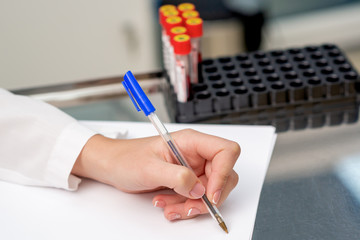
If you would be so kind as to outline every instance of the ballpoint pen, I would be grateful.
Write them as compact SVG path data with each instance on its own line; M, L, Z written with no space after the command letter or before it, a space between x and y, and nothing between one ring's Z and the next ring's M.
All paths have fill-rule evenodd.
M155 108L150 101L131 72L132 71L128 71L125 75L122 83L130 97L137 110L140 111L142 110L156 128L159 134L163 139L171 152L180 165L184 166L191 169L190 165L187 162L179 150L171 136L164 125L158 117L155 112ZM222 217L219 211L216 206L211 204L205 193L202 197L202 199L212 217L216 220L222 229L228 234L228 230Z

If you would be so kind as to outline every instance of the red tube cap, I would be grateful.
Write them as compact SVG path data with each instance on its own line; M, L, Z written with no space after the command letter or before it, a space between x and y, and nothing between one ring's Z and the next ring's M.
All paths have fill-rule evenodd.
M186 24L185 24L188 30L188 34L193 38L200 37L203 35L203 22L201 18L191 18L186 20Z
M195 10L195 5L191 3L181 3L183 4L179 4L177 8L179 10L177 11L183 12L193 10Z
M165 4L167 5L162 5L159 9L159 13L171 10L177 10L175 5L169 4Z
M190 53L191 51L191 49L190 36L186 34L181 34L173 37L172 40L173 45L175 54L182 55L186 55Z
M200 17L200 15L198 11L192 10L190 11L186 11L181 14L181 17L185 20L192 18L196 18Z

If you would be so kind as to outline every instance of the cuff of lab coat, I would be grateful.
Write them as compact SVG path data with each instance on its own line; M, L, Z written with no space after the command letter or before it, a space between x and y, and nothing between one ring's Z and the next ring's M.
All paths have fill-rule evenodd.
M84 146L91 137L97 133L79 124L78 122L74 121L66 126L59 137L53 151L52 152L50 160L48 163L45 179L49 184L55 187L73 191L77 190L78 186L81 181L81 179L71 174L71 171L74 165L77 158Z

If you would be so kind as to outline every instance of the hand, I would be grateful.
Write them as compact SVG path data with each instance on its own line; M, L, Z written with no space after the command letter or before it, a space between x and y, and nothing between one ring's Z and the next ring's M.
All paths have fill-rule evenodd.
M240 148L238 144L232 141L188 129L171 133L172 137L187 161L191 166L193 171L183 166L178 165L160 136L125 140L119 140L111 139L98 135L93 136L84 147L75 164L72 173L76 175L93 179L113 186L125 192L134 193L139 193L168 188L173 189L177 194L155 196L153 200L154 206L163 208L165 217L170 220L185 219L208 212L201 199L206 190L206 194L210 201L219 206L221 205L236 185L238 181L238 176L233 169L235 163L240 153Z

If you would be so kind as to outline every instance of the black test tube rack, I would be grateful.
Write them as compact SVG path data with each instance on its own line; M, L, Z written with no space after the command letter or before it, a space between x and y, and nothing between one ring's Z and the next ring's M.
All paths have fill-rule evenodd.
M165 97L168 101L167 107L172 120L179 123L208 123L273 125L277 128L277 132L310 128L339 125L343 123L353 123L358 120L359 108L360 77L356 70L349 61L341 50L335 44L323 44L282 50L264 51L258 51L234 56L211 59L205 59L199 64L200 72L200 83L191 85L191 95L189 101L183 103L176 101L176 95L169 84L165 91Z

